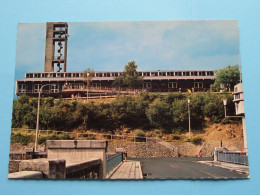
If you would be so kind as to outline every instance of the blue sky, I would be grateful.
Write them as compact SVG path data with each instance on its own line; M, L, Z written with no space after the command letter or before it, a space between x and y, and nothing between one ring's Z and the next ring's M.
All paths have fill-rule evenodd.
M134 59L138 65L138 70L194 70L205 69L214 70L219 69L228 65L240 64L238 22L233 20L226 20L224 21L168 21L104 22L69 23L68 56L67 71L83 71L89 67L97 71L114 71L123 70L125 64ZM25 72L44 72L44 66L45 38L46 23L20 23L18 27L16 65L16 70L15 79L23 78Z

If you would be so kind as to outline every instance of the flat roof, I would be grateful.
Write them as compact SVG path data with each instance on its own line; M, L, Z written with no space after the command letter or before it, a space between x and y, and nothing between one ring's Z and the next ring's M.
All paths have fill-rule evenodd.
M215 76L153 76L155 77L149 76L145 77L144 75L143 80L193 80L202 79L202 80L206 79L213 80L215 79ZM18 80L16 81L33 82L37 82L37 81L41 82L46 81L46 82L53 81L84 81L84 78L82 77L54 77L50 78L26 78ZM93 76L92 81L110 81L115 80L115 77L94 77Z

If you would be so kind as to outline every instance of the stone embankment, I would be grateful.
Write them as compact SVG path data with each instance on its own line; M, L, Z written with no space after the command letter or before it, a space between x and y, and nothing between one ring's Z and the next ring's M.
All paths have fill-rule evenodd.
M221 142L206 142L200 145L195 145L189 142L167 142L160 140L158 141L136 142L108 142L108 152L114 152L116 148L124 148L127 152L130 157L146 158L157 157L186 157L184 156L191 157L198 157L201 150L203 157L207 157L211 156L211 152L216 147L220 147ZM227 142L223 141L222 146L230 150L237 151L241 151L243 147L243 141L233 141ZM25 151L25 148L32 147L32 143L27 146L22 146L21 144L15 143L16 144L11 144L10 151L14 152L15 151L21 151L19 152ZM44 148L44 145L39 146ZM18 160L20 159L15 159Z
M161 141L159 142L121 142L117 143L113 142L109 142L108 147L108 152L113 152L117 148L124 148L127 152L130 157L144 158L159 157L198 157L201 150L203 157L209 157L212 155L211 153L214 148L220 146L220 142L206 142L200 145L195 145L189 142L169 142ZM242 150L243 146L243 142L222 142L222 146L231 150L238 151Z

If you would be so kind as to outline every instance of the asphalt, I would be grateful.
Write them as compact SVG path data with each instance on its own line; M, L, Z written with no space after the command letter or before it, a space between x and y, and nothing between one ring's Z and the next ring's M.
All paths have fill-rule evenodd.
M213 158L207 158L199 157L201 158L189 157L181 157L179 158L129 158L129 159L141 162L142 170L145 179L242 179L249 178L249 174L245 172L240 172L218 166L213 166L208 163L200 163L204 161L210 162Z

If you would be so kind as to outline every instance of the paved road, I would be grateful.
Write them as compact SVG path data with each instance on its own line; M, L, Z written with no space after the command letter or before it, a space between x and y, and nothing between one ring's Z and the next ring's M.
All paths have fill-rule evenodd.
M209 158L202 158L184 157L182 158L130 158L128 159L136 160L141 162L143 174L147 174L147 176L144 176L144 179L202 179L217 179L240 178L247 178L248 176L247 174L239 173L223 168L211 166L205 165L207 164L196 163L196 161L204 161L202 160L208 161L213 159Z

